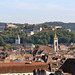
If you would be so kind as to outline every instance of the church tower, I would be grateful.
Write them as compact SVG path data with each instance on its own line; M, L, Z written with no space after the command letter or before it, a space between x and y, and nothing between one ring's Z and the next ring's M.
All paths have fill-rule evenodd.
M55 32L54 43L54 51L57 52L58 50L58 38Z
M15 40L15 44L20 44L20 38L18 34Z

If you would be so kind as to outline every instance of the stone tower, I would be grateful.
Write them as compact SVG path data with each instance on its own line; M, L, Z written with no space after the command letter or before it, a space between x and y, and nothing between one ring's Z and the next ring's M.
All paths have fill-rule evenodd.
M54 43L54 51L57 52L58 50L58 38L55 32Z
M15 44L20 44L20 38L18 34L15 40Z

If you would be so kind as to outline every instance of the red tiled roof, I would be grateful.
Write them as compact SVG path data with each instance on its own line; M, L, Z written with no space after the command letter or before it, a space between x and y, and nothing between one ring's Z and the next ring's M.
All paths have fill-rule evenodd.
M54 53L54 51L51 47L40 45L39 47L39 51L38 49L37 54L39 53L43 54L50 53Z
M32 64L45 64L45 62L38 62L32 61Z
M49 28L44 28L46 30Z
M33 62L29 61L21 62L15 62L11 61L7 63L3 62L5 61L0 61L1 62L0 65L5 65L3 64L8 65L9 64L10 65L15 64L13 65L21 64L30 63L31 62L31 64L46 64L44 62L40 62L32 61Z
M21 49L24 49L24 47L21 47Z
M0 48L0 50L4 49L2 45Z
M32 50L30 49L25 49L28 50Z
M2 65L0 65L0 73L25 73L32 72L36 69L42 69L48 71L49 71L49 65L47 64L6 64L8 65L4 64Z

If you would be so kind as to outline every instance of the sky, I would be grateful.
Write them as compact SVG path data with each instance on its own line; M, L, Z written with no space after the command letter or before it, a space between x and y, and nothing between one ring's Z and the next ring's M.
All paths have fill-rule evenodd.
M0 0L0 22L6 22L11 23L9 22L14 23L22 23L37 24L46 22L50 22L53 21L51 22L57 21L66 22L66 23L70 22L74 22L75 24L75 0Z

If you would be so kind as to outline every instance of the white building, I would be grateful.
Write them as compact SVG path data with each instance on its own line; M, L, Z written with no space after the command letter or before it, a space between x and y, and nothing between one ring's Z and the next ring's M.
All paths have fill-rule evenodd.
M42 27L37 27L33 28L34 33L35 32L39 32L42 31Z
M71 29L67 29L68 32L71 32Z
M63 27L61 26L55 26L55 29L61 29Z
M28 31L25 33L29 36L30 36L34 35L34 31Z

